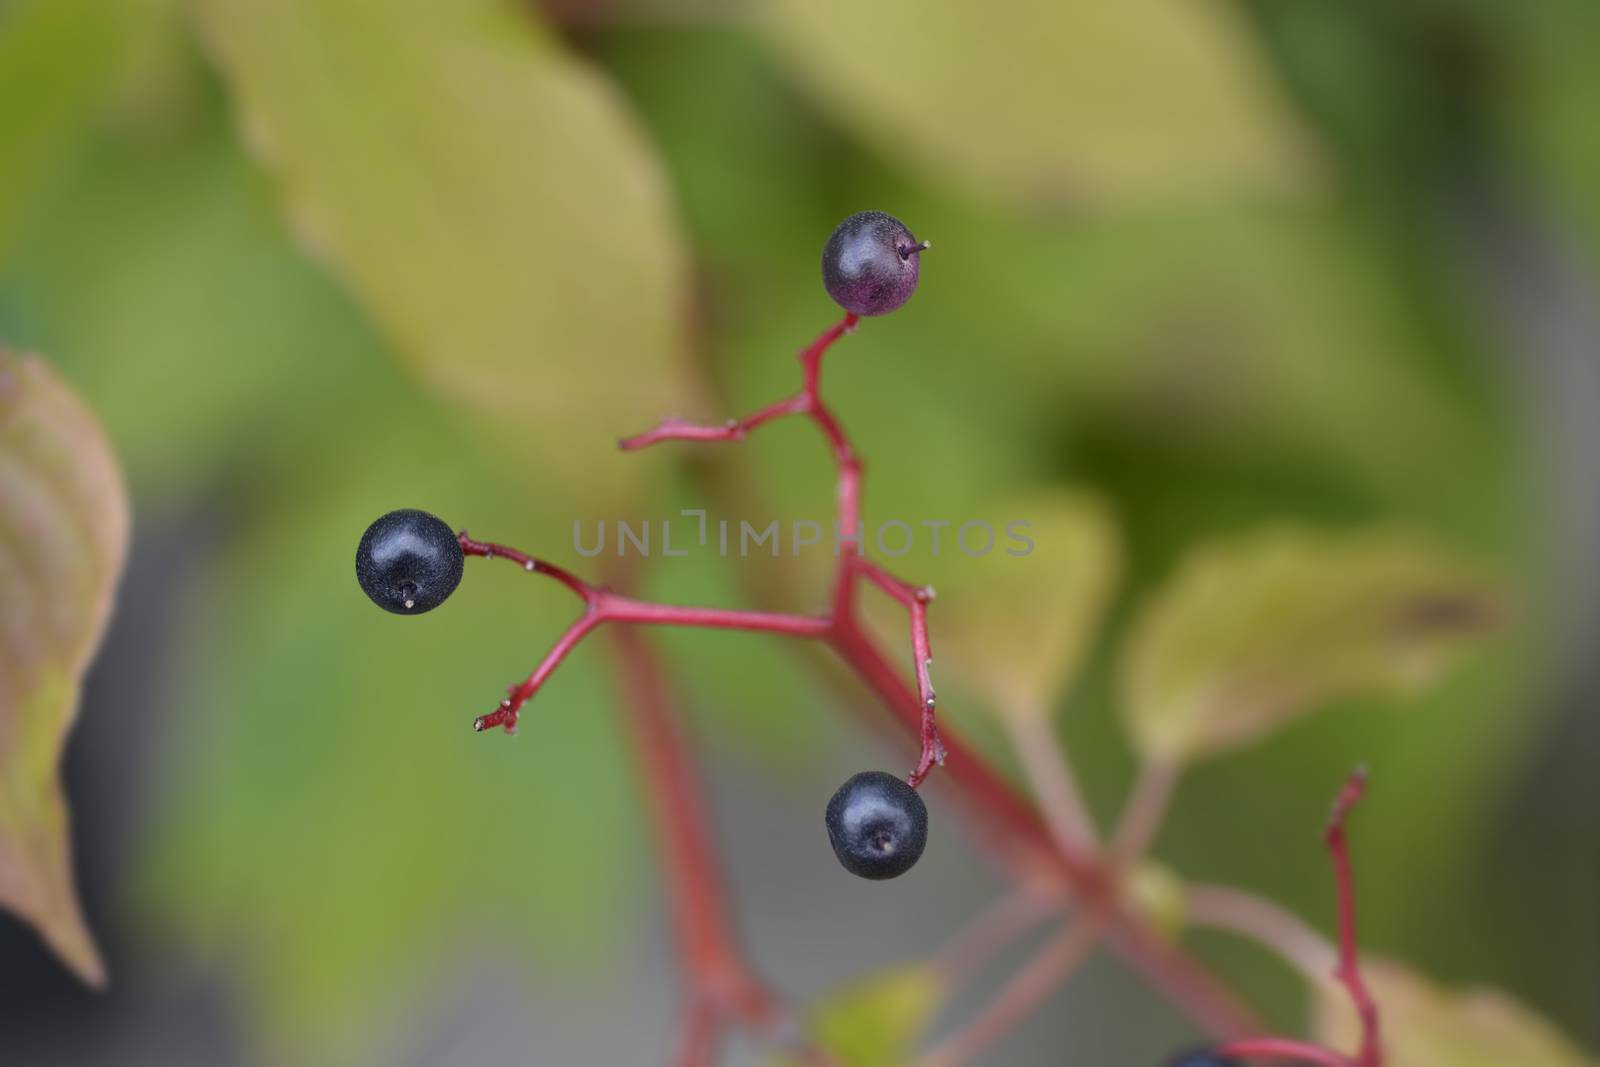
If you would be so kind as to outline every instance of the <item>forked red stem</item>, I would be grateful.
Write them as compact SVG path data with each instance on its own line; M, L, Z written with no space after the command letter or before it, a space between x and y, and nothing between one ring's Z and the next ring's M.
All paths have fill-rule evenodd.
M1364 768L1356 768L1335 801L1324 837L1333 859L1337 887L1340 961L1336 976L1348 991L1359 1018L1362 1037L1355 1061L1358 1067L1382 1067L1381 1026L1379 1009L1361 973L1356 918L1356 898L1346 827L1350 812L1365 794L1367 776Z
M1333 976L1345 987L1357 1012L1361 1033L1359 1048L1354 1057L1305 1042L1275 1037L1253 1038L1226 1044L1218 1051L1224 1056L1242 1059L1270 1059L1297 1061L1327 1067L1384 1067L1379 1008L1365 981L1360 967L1353 874L1346 827L1350 813L1366 792L1367 776L1364 768L1356 768L1335 799L1324 836L1331 854L1336 878L1339 925L1339 962Z
M920 740L919 758L907 780L915 787L946 758L947 750L938 730L926 614L933 590L902 581L866 558L861 549L862 466L840 423L820 395L821 360L830 346L856 326L857 316L847 315L799 353L805 380L799 394L717 427L670 420L646 433L621 441L623 450L636 450L664 441L736 441L768 422L795 414L809 418L823 434L838 469L837 497L840 540L855 549L842 555L836 574L830 615L816 616L665 605L636 600L587 583L561 568L506 546L458 535L464 553L485 558L504 558L561 582L584 602L584 610L524 682L511 687L499 708L475 721L475 729L515 728L521 709L584 637L606 622L749 630L820 639L834 650ZM1253 1015L1210 973L1119 906L1113 882L1095 856L1058 848L1030 805L975 755L950 746L949 753L960 795L992 829L986 836L1031 876L1050 869L1083 900L1105 940L1202 1024L1223 1035L1251 1031ZM908 609L914 690L881 654L856 617L855 589L861 579L875 585ZM720 1031L701 1003L693 1003L679 1064L695 1067L718 1047ZM670 848L680 847L681 828L665 835Z

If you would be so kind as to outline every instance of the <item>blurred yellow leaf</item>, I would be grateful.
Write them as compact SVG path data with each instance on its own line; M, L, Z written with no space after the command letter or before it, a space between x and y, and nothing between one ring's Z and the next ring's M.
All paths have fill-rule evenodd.
M1183 930L1188 920L1188 907L1186 887L1180 877L1168 867L1155 861L1143 860L1128 876L1128 892L1133 906L1137 912L1148 918L1157 931L1170 938L1176 938Z
M1199 758L1248 742L1331 699L1363 692L1414 690L1436 677L1465 643L1494 624L1501 610L1486 579L1436 546L1407 531L1381 528L1342 534L1284 526L1195 550L1181 563L1175 577L1143 607L1131 630L1122 663L1122 708L1135 743L1147 757L1175 763Z
M119 467L94 416L39 358L0 351L0 591L0 824L0 903L32 923L62 959L88 984L104 982L104 967L82 915L73 883L67 812L57 773L61 747L77 713L80 682L102 638L125 556L130 518Z
M1367 964L1365 973L1382 1012L1387 1067L1593 1067L1598 1061L1583 1052L1547 1021L1498 989L1476 989L1459 992L1444 992L1403 966L1390 963ZM1315 1027L1319 1040L1333 1048L1355 1048L1359 1038L1358 1024L1344 989L1331 983L1318 989L1315 1004Z
M1228 7L1185 0L1124 0L1118 4L1060 0L1017 0L1002 7L969 2L930 4L912 0L848 3L838 0L774 0L767 28L771 38L805 85L847 125L882 151L932 175L951 174L974 186L1015 196L1060 199L1085 194L1098 200L1178 194L1189 198L1245 184L1281 186L1304 168L1302 143L1245 28Z
M907 966L884 971L841 988L816 1006L809 1029L818 1046L838 1060L842 1067L897 1067L910 1062L925 1030L942 1003L946 986L936 970L923 966Z
M230 83L245 136L280 179L292 221L306 244L344 280L395 347L436 388L477 408L507 435L507 454L524 455L592 500L625 479L642 477L641 460L614 457L616 438L682 409L686 262L663 172L617 91L539 30L528 7L488 0L438 4L415 0L204 0L198 7L203 28Z
M1005 524L1004 547L976 559L951 548L947 573L938 582L937 621L941 638L934 654L990 696L1003 715L1044 715L1075 674L1092 643L1120 574L1121 549L1114 521L1103 503L1091 494L1055 489L1043 489L1014 496L992 510Z
M127 30L127 3L98 0L23 0L0 6L0 100L6 101L0 115L0 243L2 259L18 227L26 223L37 195L45 189L65 157L81 142L114 79L114 60Z

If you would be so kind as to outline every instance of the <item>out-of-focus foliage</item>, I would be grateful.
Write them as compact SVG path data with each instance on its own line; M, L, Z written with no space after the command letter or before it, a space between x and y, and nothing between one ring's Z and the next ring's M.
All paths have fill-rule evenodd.
M946 981L936 969L928 966L906 966L874 974L837 989L813 1009L807 1028L818 1047L837 1059L841 1067L897 1067L911 1061L926 1030L947 994ZM781 1064L790 1067L792 1061L784 1060Z
M589 462L618 436L596 413L632 426L679 407L688 390L683 357L686 263L664 176L612 86L543 33L513 5L487 0L440 5L378 1L337 4L209 0L199 6L206 34L232 87L241 128L281 185L290 219L305 244L347 282L382 332L438 392L465 400L508 431L507 443L593 500L626 476L637 482L653 465L650 460L599 467Z
M1545 1067L1594 1067L1596 1062L1535 1012L1498 990L1478 989L1456 992L1441 990L1410 968L1394 963L1378 963L1366 967L1369 986L1383 1009L1386 1062L1396 1067L1504 1067L1509 1064ZM1359 1039L1360 1027L1346 991L1333 982L1318 988L1315 1028L1321 1040L1332 1047L1354 1048Z
M1223 6L1141 0L1103 5L1017 0L1000 12L978 3L925 4L910 0L887 0L867 6L833 0L785 0L771 4L769 35L813 93L851 130L896 156L903 167L962 179L988 192L1043 201L1204 196L1252 185L1283 185L1304 166L1301 140L1236 15Z
M1136 743L1145 758L1176 764L1216 754L1257 738L1287 721L1340 697L1371 691L1414 690L1435 678L1467 641L1482 634L1502 612L1486 580L1425 541L1405 531L1375 530L1342 536L1284 527L1193 550L1170 584L1146 605L1133 625L1123 663L1123 710Z
M128 505L118 465L93 414L41 359L0 349L0 590L0 798L0 903L32 923L56 952L85 981L98 986L105 978L104 965L82 915L73 881L67 810L58 775L62 745L77 715L82 678L102 639L125 558L129 525Z
M493 562L474 561L452 599L424 617L400 619L375 611L353 582L353 548L370 516L396 504L425 503L454 524L481 515L483 535L543 529L562 537L537 505L522 503L517 473L461 448L454 421L399 420L370 425L362 439L346 442L335 470L285 515L263 515L219 560L213 584L189 609L206 664L192 676L190 744L202 753L169 787L174 798L145 889L184 935L217 952L236 951L274 1062L347 1062L393 995L421 993L429 977L414 961L449 958L489 944L531 962L580 956L611 940L599 920L618 913L636 838L627 754L609 707L611 691L594 665L604 649L586 645L543 690L516 738L472 733L472 718L495 707L506 684L523 678L575 609L571 596L554 583ZM427 410L423 396L391 389L383 411Z

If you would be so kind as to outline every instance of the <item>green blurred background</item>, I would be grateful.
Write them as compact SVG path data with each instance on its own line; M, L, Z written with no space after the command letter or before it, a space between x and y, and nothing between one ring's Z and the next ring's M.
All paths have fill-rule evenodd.
M25 1064L652 1063L673 1029L675 989L649 851L602 648L586 648L560 671L512 742L468 729L559 631L571 607L557 589L470 574L447 608L405 624L374 611L350 578L361 528L391 506L426 506L456 525L573 564L572 519L695 508L826 517L827 459L801 426L774 427L733 454L618 456L612 442L663 414L744 411L793 388L792 351L832 320L816 259L830 228L852 210L884 208L933 241L915 300L841 347L827 386L870 463L868 510L908 518L973 516L1007 489L1056 483L1094 489L1112 504L1127 544L1127 574L1109 632L1058 719L1098 813L1110 818L1135 769L1112 706L1118 624L1190 546L1284 518L1340 527L1396 517L1425 528L1505 579L1516 625L1421 702L1352 702L1194 773L1159 849L1184 874L1257 887L1325 925L1333 901L1316 835L1332 783L1359 758L1377 773L1359 842L1369 944L1449 981L1504 985L1591 1046L1600 1043L1600 809L1592 647L1600 636L1600 331L1595 266L1600 244L1600 7L1584 0L1222 0L1116 4L594 0L507 3L6 0L0 4L0 342L44 353L104 419L131 482L137 520L132 566L66 762L84 895L113 974L108 995L80 992L18 923L0 923L0 1062ZM664 636L703 750L753 952L779 985L808 1000L859 971L910 957L997 893L950 817L910 887L891 900L840 883L816 822L832 784L865 762L897 764L777 642L744 634ZM1151 1063L1188 1033L1181 1020L1113 966L1099 964L986 1063ZM1294 1029L1302 1004L1286 971L1230 941L1197 945ZM711 604L740 598L739 563L698 556L657 566L651 592ZM982 733L981 709L951 710Z

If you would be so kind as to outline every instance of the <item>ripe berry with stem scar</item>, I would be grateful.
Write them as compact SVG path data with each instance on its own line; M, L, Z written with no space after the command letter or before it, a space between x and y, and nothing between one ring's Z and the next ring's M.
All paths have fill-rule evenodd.
M390 512L372 523L363 534L356 553L356 576L363 591L380 607L397 614L413 615L429 611L441 604L457 587L464 571L464 553L455 533L438 517L418 509L403 509Z
M822 252L822 272L826 290L836 303L853 314L865 316L882 315L901 307L911 296L918 285L921 253L930 247L929 242L917 240L900 220L883 212L867 211L851 215L833 231Z
M827 806L825 820L832 848L846 871L872 881L896 878L910 869L919 859L927 842L928 816L925 804L915 789L899 778L885 772L871 771L854 775L833 795Z

